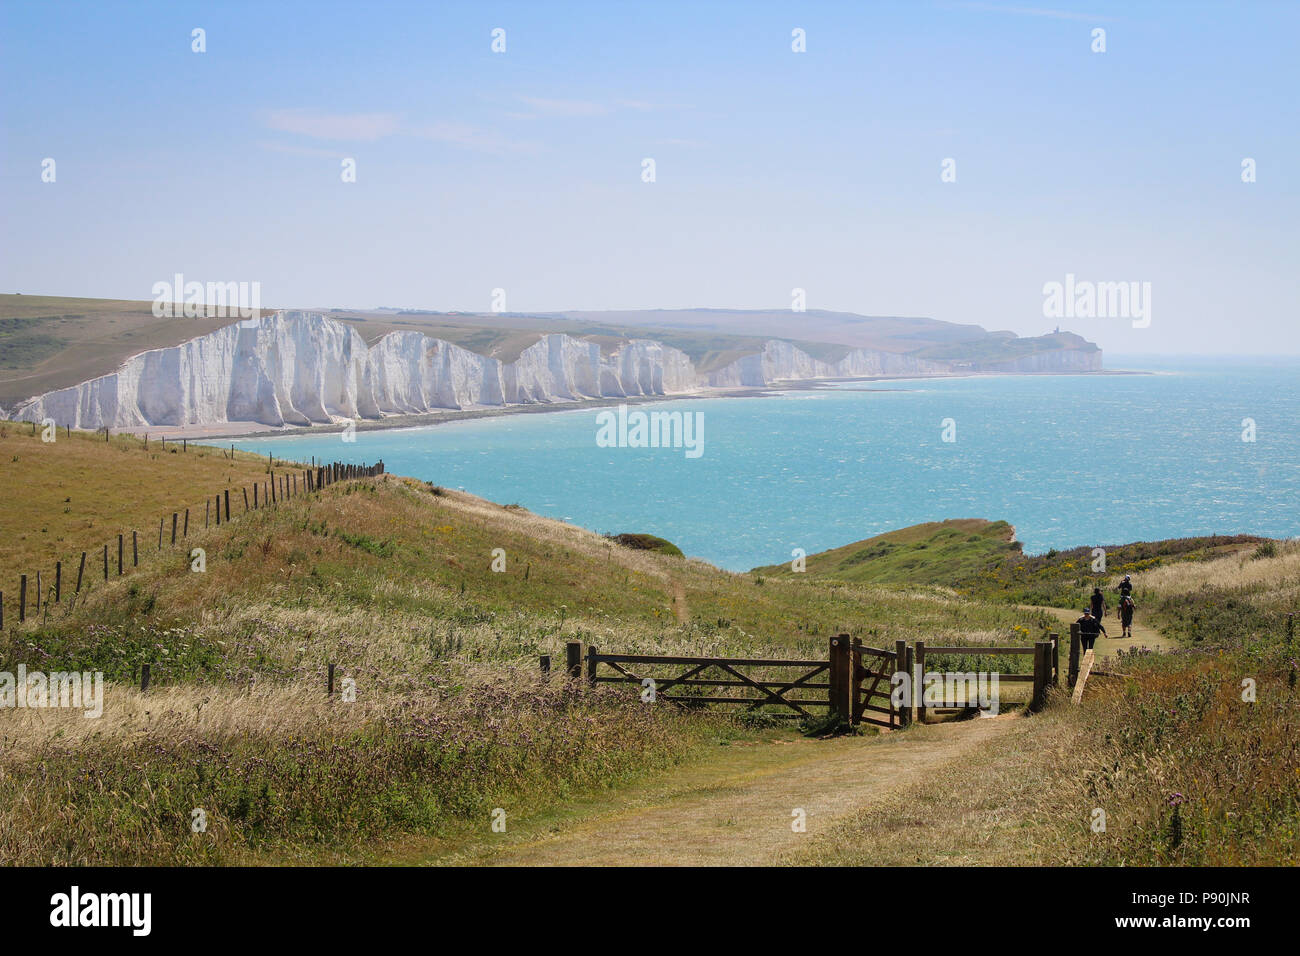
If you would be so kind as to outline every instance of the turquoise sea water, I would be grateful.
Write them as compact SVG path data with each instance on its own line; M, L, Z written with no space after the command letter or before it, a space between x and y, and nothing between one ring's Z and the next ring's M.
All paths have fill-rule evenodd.
M1300 536L1300 362L1223 365L1206 362L1107 361L1110 366L1154 370L1147 375L983 377L865 383L767 397L681 400L637 406L633 409L703 413L704 454L692 460L680 449L597 447L597 409L497 417L411 429L358 432L356 443L343 443L338 435L240 439L237 448L291 458L385 463L389 472L414 476L605 532L646 532L663 536L692 554L734 571L789 560L793 547L812 553L913 523L957 517L983 517L1011 521L1027 551L1214 533L1255 533L1279 537ZM955 421L956 442L942 441L943 421ZM1256 441L1241 440L1247 417L1256 422Z

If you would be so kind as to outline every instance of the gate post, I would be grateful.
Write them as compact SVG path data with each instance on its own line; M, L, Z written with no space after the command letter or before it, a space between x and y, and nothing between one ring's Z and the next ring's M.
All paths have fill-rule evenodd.
M853 638L851 642L848 668L849 674L849 689L847 698L849 719L851 724L856 725L861 721L862 713L859 709L859 703L861 696L861 691L865 669L863 664L862 643L859 638ZM863 705L870 702L863 700Z
M902 673L906 675L908 684L904 699L904 705L896 711L897 724L901 728L909 726L911 715L911 700L912 680L910 670L908 666L908 648L905 640L897 640L895 650L894 674ZM894 683L891 679L891 710L893 707Z
M838 718L838 722L850 722L852 709L849 705L849 695L851 691L849 635L841 634L829 639L829 713L832 718Z
M1078 623L1071 623L1070 628L1070 646L1068 668L1068 685L1073 688L1077 680L1080 663L1080 629Z
M918 639L915 643L915 664L917 675L914 681L915 709L916 721L921 724L926 724L927 717L924 694L925 660L925 642Z
M1049 642L1040 641L1035 643L1033 691L1030 708L1031 711L1038 711L1043 707L1048 679L1048 654L1051 646Z
M566 643L566 676L572 680L579 680L581 676L582 647L581 642L575 642L571 641Z
M596 682L598 659L598 651L595 645L588 645L587 652L587 680L590 685L594 686Z

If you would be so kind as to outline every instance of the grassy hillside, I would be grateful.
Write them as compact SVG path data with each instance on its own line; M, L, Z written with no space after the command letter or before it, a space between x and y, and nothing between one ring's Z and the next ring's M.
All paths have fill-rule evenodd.
M1082 706L1058 697L1046 712L983 749L977 758L944 769L887 803L857 813L783 862L808 865L969 864L1296 866L1300 861L1300 710L1297 699L1297 642L1293 617L1300 608L1300 542L1221 546L1191 539L1181 550L1172 542L1132 547L1139 553L1163 552L1167 559L1137 576L1140 609L1153 608L1185 640L1186 650L1168 655L1130 655L1101 665L1126 675L1090 679ZM1205 616L1195 624L1162 609L1191 606ZM1099 809L1105 813L1103 830L1094 827Z
M1020 554L1020 544L1014 540L1014 530L1007 522L979 519L952 519L939 522L925 523L886 533L835 549L807 556L805 573L821 578L860 583L883 584L947 584L977 574L1010 554ZM765 574L796 575L791 563L757 569Z
M823 658L829 636L844 631L883 641L940 635L950 642L1015 641L1048 621L1015 608L960 602L942 594L829 581L814 591L805 583L729 573L692 559L624 546L594 533L415 480L387 476L336 485L214 526L193 528L183 546L145 549L138 569L102 582L19 626L8 587L0 670L100 670L109 681L103 718L91 721L65 709L9 712L0 766L0 856L16 862L228 862L279 859L364 859L404 833L435 841L480 824L494 806L539 813L583 789L610 787L667 767L748 730L721 717L684 717L666 708L645 708L630 689L575 692L558 679L539 680L537 654L562 660L565 641L578 640L614 651ZM36 484L49 483L48 454L87 456L92 467L78 480L117 490L119 505L148 528L159 503L142 499L176 478L198 491L258 477L265 462L214 453L165 455L128 438L105 445L81 438L49 448L16 428L5 435L5 456ZM77 488L7 497L6 527L48 527L68 552L102 544L104 530L131 522L124 518L79 529L77 509L46 514L49 494L83 500ZM357 704L322 701L329 663L337 664L337 680L355 680ZM213 836L196 837L188 827L191 808L204 808ZM145 699L131 685L146 661L153 667L153 688ZM55 552L31 538L20 553L29 565ZM206 572L191 571L190 548L205 549ZM505 570L491 570L497 548L504 550ZM0 575L12 582L20 569L6 563Z
M84 549L93 553L110 541L116 566L116 534L126 533L128 549L131 529L135 529L149 552L156 551L158 520L166 516L169 537L171 512L191 508L191 530L203 523L205 502L224 489L233 489L232 510L244 510L239 488L266 481L270 466L267 458L208 446L113 435L107 443L102 433L59 430L54 442L41 441L42 428L0 421L0 456L9 492L0 498L0 567L0 588L14 601L17 575L42 570L50 582L56 561L63 561L65 574Z
M192 533L182 546L146 549L139 565L19 626L10 611L0 638L0 671L100 670L109 682L99 720L66 708L7 710L0 759L0 858L17 863L210 863L384 860L489 841L492 811L538 822L593 793L625 794L681 765L705 766L718 745L785 747L761 723L642 705L632 687L579 688L539 673L537 654L561 661L566 640L631 652L823 658L829 636L844 631L876 644L901 639L972 648L942 666L970 670L981 643L1023 643L1057 622L1023 606L1028 598L1075 597L1084 549L1031 559L1017 554L1003 522L961 521L919 526L810 559L806 575L780 569L731 574L663 548L649 550L423 482L386 476L343 483ZM1126 677L1096 677L1082 709L1061 701L964 760L959 772L935 765L907 802L869 808L841 822L832 838L811 840L791 862L948 862L954 846L978 862L1295 862L1300 779L1296 764L1295 649L1285 624L1300 595L1300 547L1236 537L1110 548L1112 574L1134 566L1141 610L1188 632L1186 653L1136 656L1106 666ZM47 454L81 460L80 484L115 493L123 515L153 516L152 487L175 482L200 491L260 477L265 461L215 452L166 455L133 439L78 439L48 447L16 428L2 435L4 459L33 494L6 496L5 527L48 527L68 551L95 546L126 517L78 528L79 488L56 488ZM53 554L30 532L14 553L35 564ZM356 700L324 699L330 663ZM1087 821L1098 805L1111 815L1106 837L1095 839ZM142 663L154 668L147 697L134 686ZM1256 680L1259 703L1243 706L1241 680ZM863 561L853 555L886 541L895 547ZM189 550L206 552L206 571L192 571ZM204 811L206 833L190 829L195 809ZM1174 612L1190 604L1206 617L1193 621ZM50 494L74 499L52 510Z

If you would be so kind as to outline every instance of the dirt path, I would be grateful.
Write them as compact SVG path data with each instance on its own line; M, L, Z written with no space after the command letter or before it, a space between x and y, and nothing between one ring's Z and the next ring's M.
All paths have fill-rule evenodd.
M674 580L673 585L673 607L678 624L688 624L690 620L690 614L686 599L686 594L685 589L681 582Z
M718 753L631 791L615 791L566 820L537 820L484 845L434 861L441 863L484 863L494 865L766 865L810 836L825 832L835 820L866 807L905 786L919 782L939 767L961 760L988 740L1025 726L1019 716L1006 716L914 728L906 732L818 741L793 737L716 748ZM806 814L806 833L794 832L795 809Z
M1143 646L1162 652L1173 650L1178 646L1177 642L1162 635L1142 620L1140 607L1135 614L1131 630L1133 635L1131 639L1120 640L1118 636L1122 629L1113 605L1102 623L1111 637L1098 638L1095 645L1097 659L1115 655L1117 650L1126 650L1132 646ZM1063 624L1062 640L1068 651L1069 625L1081 616L1082 604L1077 610L1042 606L1030 606L1035 610L1040 610L1053 616Z

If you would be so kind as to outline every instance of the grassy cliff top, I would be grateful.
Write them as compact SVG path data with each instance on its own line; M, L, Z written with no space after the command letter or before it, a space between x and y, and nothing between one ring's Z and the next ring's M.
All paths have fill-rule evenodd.
M818 577L859 583L882 584L949 584L1000 562L1006 554L1019 554L1020 546L1014 539L1014 528L1006 522L981 519L952 519L925 523L881 534L865 540L808 556L805 573ZM755 570L767 574L792 575L796 573L789 563Z

